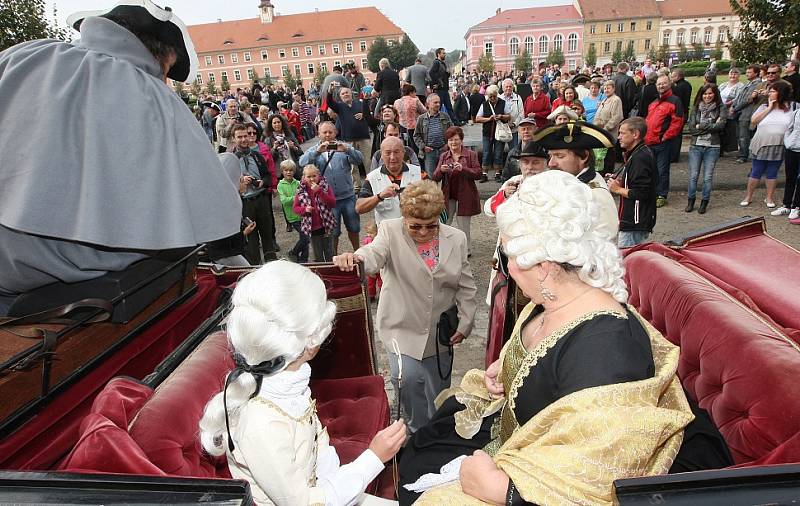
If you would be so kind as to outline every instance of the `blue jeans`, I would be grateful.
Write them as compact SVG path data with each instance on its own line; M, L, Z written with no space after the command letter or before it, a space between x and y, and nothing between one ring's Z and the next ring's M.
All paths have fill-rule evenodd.
M444 110L450 116L451 120L455 121L455 117L449 91L440 89L436 93L440 98L441 106L441 110Z
M491 168L493 164L495 166L493 167L502 169L503 164L502 159L504 147L504 143L496 140L493 138L488 138L484 136L482 139L482 165L484 170Z
M669 191L670 165L671 150L673 141L669 140L656 145L650 146L656 160L658 179L656 187L657 192L657 196L667 198Z
M642 231L619 231L618 238L618 248L629 248L646 241L650 234L650 232Z
M342 218L348 232L356 233L360 232L360 218L355 209L356 196L354 195L350 197L336 200L336 205L332 210L336 224L333 233L333 237L338 237L341 233L341 224Z
M425 152L424 155L423 168L427 173L429 177L432 177L437 166L439 158L440 152L440 148L435 148L430 152Z
M715 167L720 155L720 147L702 146L691 145L689 149L689 157L688 170L689 174L688 187L688 198L692 199L696 198L696 194L697 182L702 164L703 175L702 194L702 200L708 201L710 198Z
M290 252L296 255L299 263L304 263L308 262L309 252L309 245L310 241L308 236L301 231L301 220L296 222L290 223L291 227L299 234L299 239Z

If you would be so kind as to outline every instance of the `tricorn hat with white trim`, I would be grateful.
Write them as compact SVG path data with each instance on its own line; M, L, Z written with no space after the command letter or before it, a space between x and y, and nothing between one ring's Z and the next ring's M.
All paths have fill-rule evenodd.
M103 17L112 15L124 18L132 26L145 33L151 34L160 40L176 48L177 52L177 60L166 76L177 81L187 81L196 75L198 67L198 58L185 24L173 13L169 7L163 8L156 5L150 0L122 0L113 7L107 10L85 11L74 13L67 18L67 24L76 30L80 31L80 26L85 18L93 16Z

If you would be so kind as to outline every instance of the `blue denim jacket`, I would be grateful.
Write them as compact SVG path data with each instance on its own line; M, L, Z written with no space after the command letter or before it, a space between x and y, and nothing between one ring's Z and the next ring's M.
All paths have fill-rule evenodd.
M332 186L336 200L340 200L354 196L354 192L353 181L351 171L351 165L357 165L363 162L363 158L360 152L348 144L346 152L328 152L318 153L319 143L317 145L307 150L301 157L299 163L301 167L310 164L317 166L322 176L326 177ZM331 156L330 162L328 164L328 156Z

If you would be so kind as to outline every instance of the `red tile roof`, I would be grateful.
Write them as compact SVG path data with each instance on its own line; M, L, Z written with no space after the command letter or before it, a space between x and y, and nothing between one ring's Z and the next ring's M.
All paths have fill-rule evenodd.
M298 45L323 41L364 38L386 35L402 34L403 30L396 25L375 7L358 8L324 11L287 15L276 15L271 23L263 24L259 17L248 19L211 23L189 26L188 30L198 53L279 45Z
M697 16L706 16L724 14L733 15L729 0L659 0L657 4L663 18L683 18Z
M525 24L560 21L564 21L568 22L572 21L579 22L581 18L577 10L571 5L561 5L563 6L540 7L517 9L510 9L499 13L472 27L471 29L477 29L511 25L521 25Z
M577 0L585 21L611 20L637 18L650 17L659 17L660 13L655 0ZM705 0L691 0L699 3Z

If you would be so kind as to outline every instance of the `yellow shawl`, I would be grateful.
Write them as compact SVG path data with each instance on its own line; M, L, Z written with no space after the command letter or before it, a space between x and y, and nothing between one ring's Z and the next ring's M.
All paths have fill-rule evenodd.
M612 482L617 479L662 474L668 471L682 443L684 427L694 419L676 374L679 350L631 308L650 336L655 369L654 377L643 380L584 389L562 398L539 412L522 427L517 426L505 442L494 441L486 447L497 465L509 476L524 499L541 506L570 504L607 505L614 503ZM437 399L437 404L452 395L468 407L456 415L457 432L468 439L477 432L481 419L502 409L509 399L512 404L522 379L561 337L595 313L563 327L544 339L529 353L511 386L506 385L506 397L493 400L485 389L482 370L468 371L460 387L445 390ZM432 489L422 495L416 505L471 505L484 503L463 493L459 481ZM530 303L519 317L513 335L518 335L522 324L535 307ZM504 361L508 348L508 343L500 356Z

